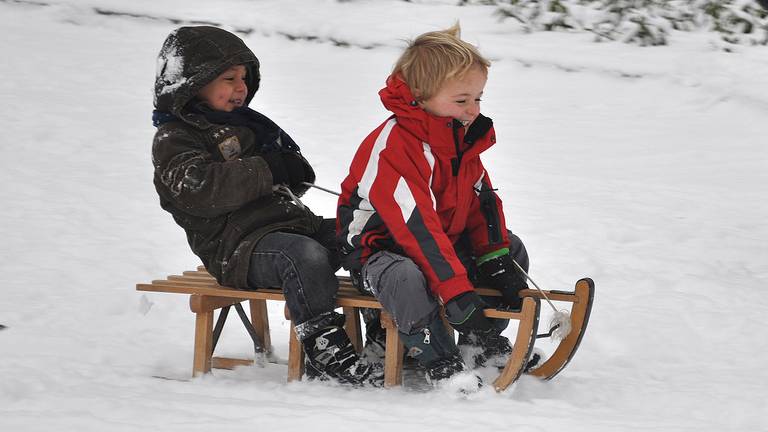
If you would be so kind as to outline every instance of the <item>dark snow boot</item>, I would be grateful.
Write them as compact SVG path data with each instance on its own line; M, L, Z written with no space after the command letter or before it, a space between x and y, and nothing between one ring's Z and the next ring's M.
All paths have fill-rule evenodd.
M461 356L457 352L436 360L425 366L427 382L434 383L450 378L456 374L468 370Z
M426 366L426 378L429 383L435 387L453 389L462 393L473 393L479 390L483 384L482 379L472 371L468 370L460 354L456 352L452 354L434 361Z
M471 393L476 391L483 385L480 377L468 370L454 342L452 335L448 332L440 318L436 318L426 327L412 334L399 333L402 341L407 349L407 355L417 360L426 371L426 380L435 387L449 387L463 393Z
M476 367L483 367L487 366L504 367L513 349L511 342L496 329L485 332L477 332L466 334L460 334L458 344L460 349L468 363L472 364Z
M307 336L302 339L304 349L306 356L305 368L308 378L324 380L333 379L341 383L357 386L368 385L378 387L383 386L383 367L378 364L366 364L361 362L347 334L341 326L345 320L343 315L332 313L330 317L332 322Z
M535 348L534 349L528 360L524 369L524 372L528 373L536 369L544 363L545 359L545 356L542 350Z
M366 336L364 346L360 355L361 359L367 363L377 363L382 364L384 363L386 343L386 331L381 325L380 317L377 313L375 316L367 317L364 310L363 315L366 325Z

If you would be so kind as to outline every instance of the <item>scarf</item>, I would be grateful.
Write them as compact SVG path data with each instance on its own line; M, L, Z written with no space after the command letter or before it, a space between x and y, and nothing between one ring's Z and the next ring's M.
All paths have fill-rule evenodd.
M272 120L260 113L247 107L240 107L228 112L214 110L198 100L194 100L187 105L191 112L201 115L210 123L215 124L241 126L247 127L252 130L256 138L260 152L265 153L275 151L285 151L299 153L301 148L276 124ZM170 113L163 111L154 110L152 118L155 128L171 121L179 121L178 117Z

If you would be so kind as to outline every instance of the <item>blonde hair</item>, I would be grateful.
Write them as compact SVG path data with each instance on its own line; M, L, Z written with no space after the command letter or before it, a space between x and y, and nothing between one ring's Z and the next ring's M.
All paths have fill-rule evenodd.
M433 96L447 80L454 78L462 78L473 66L479 66L486 74L491 62L480 54L476 47L460 39L460 26L458 22L448 29L424 33L411 42L396 63L392 75L400 74L415 96L420 101L426 100Z

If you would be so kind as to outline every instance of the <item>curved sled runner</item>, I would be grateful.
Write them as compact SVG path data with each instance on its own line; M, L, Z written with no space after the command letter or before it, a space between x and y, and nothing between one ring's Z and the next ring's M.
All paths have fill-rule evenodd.
M571 331L559 344L551 356L541 364L526 370L536 339L542 337L549 337L551 334L537 335L540 307L540 300L544 297L539 291L530 289L522 291L521 295L524 299L520 313L487 309L485 314L490 317L512 319L519 320L518 329L512 353L500 375L494 382L494 386L497 391L503 391L524 373L548 380L552 378L565 368L575 354L586 330L594 297L594 282L587 277L578 281L573 292L561 291L543 291L550 300L572 303L570 314L571 324Z

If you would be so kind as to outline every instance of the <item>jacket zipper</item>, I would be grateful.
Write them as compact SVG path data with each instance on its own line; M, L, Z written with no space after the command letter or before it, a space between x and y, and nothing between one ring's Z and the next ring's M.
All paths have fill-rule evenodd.
M457 157L451 159L452 171L453 176L458 177L461 161L463 154L460 147L459 132L458 128L463 126L460 122L454 119L451 124L453 134L453 138Z

